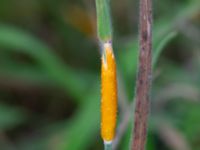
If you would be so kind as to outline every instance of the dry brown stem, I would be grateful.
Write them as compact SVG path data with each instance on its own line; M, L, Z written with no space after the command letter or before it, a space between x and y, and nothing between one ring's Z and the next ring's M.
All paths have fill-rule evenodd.
M147 133L147 127L149 108L149 97L151 82L151 62L152 56L151 52L152 46L152 0L140 0L140 44L139 61L138 74L137 78L136 93L135 109L134 120L133 139L132 146L132 150L144 150L145 148L146 139Z

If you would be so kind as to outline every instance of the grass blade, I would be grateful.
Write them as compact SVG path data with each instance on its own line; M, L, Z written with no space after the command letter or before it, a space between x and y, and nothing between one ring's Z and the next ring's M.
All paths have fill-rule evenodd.
M32 57L44 71L48 73L50 77L55 79L54 80L58 83L57 84L62 86L77 100L79 100L86 92L88 86L89 88L89 84L88 80L84 79L80 75L80 73L75 72L75 71L65 64L57 57L56 56L50 48L43 43L42 42L21 30L17 29L13 27L7 26L0 24L0 46L4 48L5 48L6 51L22 53L26 54Z
M173 31L173 32L168 33L159 43L156 47L155 45L155 51L153 57L153 61L152 59L153 63L152 65L154 68L162 51L168 43L172 40L177 36L177 32Z

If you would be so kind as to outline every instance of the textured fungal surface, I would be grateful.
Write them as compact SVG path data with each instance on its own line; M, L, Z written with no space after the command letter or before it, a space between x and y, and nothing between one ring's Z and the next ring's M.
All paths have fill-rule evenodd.
M113 53L111 44L106 43L105 45L104 43L104 55L102 55L102 71L101 75L102 83L101 88L102 86L101 93L102 91L101 104L101 134L104 141L112 141L115 135L116 122L117 106L117 90L116 71L116 67L114 55Z

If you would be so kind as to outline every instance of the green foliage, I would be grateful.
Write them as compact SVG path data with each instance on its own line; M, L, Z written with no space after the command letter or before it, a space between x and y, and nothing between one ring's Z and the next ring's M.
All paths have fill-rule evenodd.
M99 91L98 85L95 84L93 89L91 90L90 91L88 96L84 97L84 101L87 101L80 109L77 113L73 120L70 121L67 128L66 135L60 149L63 150L69 149L76 150L83 149L81 150L86 150L91 142L91 141L95 142L94 140L95 134L99 129L99 100L100 98L98 90ZM91 119L86 119L86 118L90 118Z
M22 109L3 104L0 104L0 129L2 130L6 130L11 129L20 124L25 122L27 120L27 116L25 115L25 111L22 110Z
M168 43L169 42L174 38L176 37L177 33L175 32L171 32L167 35L166 35L162 41L161 40L159 44L160 45L154 46L155 50L152 63L153 67L155 67L156 63L157 62L160 55L162 51Z
M33 13L34 17L27 20L34 20L31 25L27 22L21 20L26 20L22 14L26 14L26 10L19 9L24 5L20 2L16 3L5 0L1 2L7 5L0 5L0 16L4 16L0 25L0 97L1 101L0 106L0 126L1 130L0 145L0 149L5 150L13 149L28 150L83 150L92 149L99 150L103 148L99 133L100 123L99 119L100 95L100 78L96 69L92 69L92 67L99 68L100 58L91 58L97 49L91 39L86 36L85 30L79 31L65 20L66 17L59 13L66 9L72 5L70 1L48 1L38 2L34 1L39 7ZM191 23L194 30L198 25L197 21L199 17L196 13L199 9L199 0L171 1L162 1L162 7L169 11L165 13L158 8L161 4L154 3L155 18L153 32L153 58L154 74L152 92L152 105L148 139L147 150L154 150L158 149L158 145L165 145L169 150L172 149L167 142L159 137L157 128L162 120L166 121L181 132L191 147L191 149L198 150L200 146L198 145L199 129L200 123L198 117L200 115L198 90L200 86L199 57L198 47L189 42L181 28L186 23ZM116 36L114 41L118 70L122 75L129 102L132 102L134 95L134 86L138 57L138 44L137 33L130 37L119 32L116 26ZM103 41L110 40L112 33L109 5L109 0L96 0L98 31L99 38ZM133 118L131 114L131 120L127 128L119 145L120 149L129 150ZM114 18L118 14L129 16L130 15L132 19L127 23L132 24L135 14L130 12L125 12L129 9L123 9L120 4L113 3L114 13ZM37 90L41 93L47 93L50 97L34 97L38 93L30 86L25 87L33 93L30 97L23 86L24 85L35 85ZM12 20L9 20L15 11L22 11L19 21L17 17ZM76 16L81 23L79 24L87 30L87 20L81 20L81 16ZM24 61L24 59L13 59L17 56L25 56L29 61ZM64 117L59 113L65 105L65 110ZM95 61L88 65L84 62L91 59ZM123 21L119 25L127 31ZM170 11L172 2L175 8L173 12ZM59 89L63 90L65 94L57 93ZM53 103L51 107L57 107L54 111L50 107L51 102ZM119 106L119 116L121 116L121 106ZM74 5L79 8L79 1ZM29 119L29 115L33 116L34 120ZM54 119L53 115L62 117ZM124 36L122 40L118 35ZM82 48L83 41L86 46ZM187 26L185 31L192 26ZM63 50L60 55L59 49ZM57 90L48 91L52 88ZM127 6L130 4L122 2ZM65 102L59 104L60 100ZM180 85L177 88L174 84ZM179 61L179 57L184 58ZM43 90L39 89L42 85ZM8 25L9 22L14 25ZM184 45L188 45L187 49ZM6 13L6 8L9 13ZM54 99L51 98L53 94Z
M47 73L49 77L54 79L57 84L62 86L67 89L66 90L70 92L73 97L74 95L76 99L82 96L82 95L85 91L86 87L88 86L86 81L88 80L82 79L81 78L81 77L69 67L63 64L60 59L58 59L51 49L40 41L28 34L22 31L9 26L6 26L1 24L0 27L0 46L5 48L5 50L13 52L24 53L30 56L34 59L41 69ZM75 85L80 85L78 86L73 86Z

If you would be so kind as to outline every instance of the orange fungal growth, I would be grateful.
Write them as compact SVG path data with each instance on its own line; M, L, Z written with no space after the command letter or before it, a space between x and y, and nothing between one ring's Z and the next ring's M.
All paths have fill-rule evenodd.
M102 60L101 77L101 123L101 135L105 143L106 142L112 142L115 136L116 123L117 111L117 89L116 70L116 65L114 56L111 43L104 43L103 48Z

